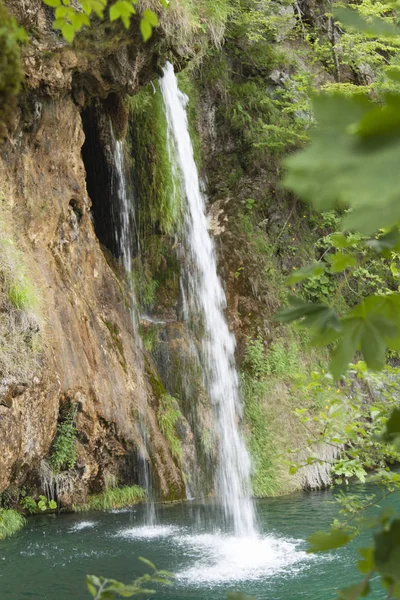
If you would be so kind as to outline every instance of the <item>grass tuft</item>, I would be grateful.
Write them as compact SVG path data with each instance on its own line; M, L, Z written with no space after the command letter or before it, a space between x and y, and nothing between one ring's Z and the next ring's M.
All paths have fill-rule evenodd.
M77 512L93 510L97 510L102 511L111 509L128 507L143 501L146 499L146 491L138 485L115 488L111 488L99 494L94 495L90 497L87 503L80 505L74 505L73 510Z
M14 510L8 509L0 509L0 540L4 540L4 539L13 535L23 528L26 523L26 519L21 514Z

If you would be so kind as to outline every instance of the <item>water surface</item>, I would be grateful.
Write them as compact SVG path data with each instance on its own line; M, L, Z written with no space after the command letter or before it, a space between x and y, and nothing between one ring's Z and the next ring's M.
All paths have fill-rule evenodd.
M160 589L156 597L165 600L218 600L224 598L227 591L241 591L254 596L259 600L327 600L335 598L336 587L349 585L358 579L354 569L355 547L349 547L324 555L306 555L304 539L314 531L328 526L337 511L332 492L296 493L288 497L258 501L256 507L261 534L257 540L236 538L217 530L222 517L213 506L190 503L158 506L158 524L153 527L145 526L145 509L139 506L128 511L33 517L26 528L15 537L0 543L0 598L10 600L83 600L89 598L85 586L85 574L91 573L128 581L143 573L145 568L137 557L145 556L161 568L177 573L176 584L170 588ZM380 598L379 585L375 582L374 600Z

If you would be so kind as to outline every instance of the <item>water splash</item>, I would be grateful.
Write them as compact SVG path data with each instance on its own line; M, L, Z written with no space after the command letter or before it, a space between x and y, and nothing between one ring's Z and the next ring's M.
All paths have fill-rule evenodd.
M186 200L183 207L184 218L183 237L185 264L184 269L187 318L192 325L200 318L198 326L202 331L202 359L205 381L214 410L219 439L219 456L216 480L216 490L222 503L227 520L233 524L235 533L249 536L256 534L254 509L251 497L250 474L251 467L249 455L238 426L242 411L239 392L239 382L234 360L235 340L228 327L224 314L226 303L225 293L218 275L215 248L208 231L204 197L201 190L190 137L186 112L187 96L180 92L172 64L166 63L160 83L164 101L168 130L169 150L173 165L179 171L183 195Z

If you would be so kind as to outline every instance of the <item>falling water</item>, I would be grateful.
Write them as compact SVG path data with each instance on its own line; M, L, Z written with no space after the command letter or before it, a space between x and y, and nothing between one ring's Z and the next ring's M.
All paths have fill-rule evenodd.
M110 128L115 170L111 191L117 206L117 214L113 215L115 226L114 236L117 242L119 256L127 274L133 300L131 312L136 341L140 351L141 349L141 339L138 332L137 314L135 310L136 304L132 278L132 259L134 251L135 214L131 194L127 184L123 144L122 140L116 140L111 123ZM147 507L147 523L152 525L155 521L155 508L152 499L152 484L151 469L148 454L147 432L144 420L147 408L146 397L139 397L139 430L144 444L139 450L139 483L147 492L149 500ZM142 353L138 352L136 357L138 370L143 373Z
M228 521L232 522L236 533L240 535L255 535L255 520L253 504L251 499L250 474L251 465L249 455L238 427L238 422L242 411L239 390L239 382L234 360L235 340L228 327L224 314L226 300L222 285L217 273L216 255L214 245L208 231L204 197L201 191L188 128L186 109L188 98L179 89L172 65L167 62L161 84L168 127L169 149L173 165L179 169L183 195L186 199L184 208L183 244L185 248L185 271L189 319L195 321L199 316L202 322L203 334L202 360L206 384L214 410L219 438L219 461L216 479L216 489Z
M112 180L111 194L115 196L118 201L118 207L117 214L113 215L115 224L115 231L114 233L122 263L129 277L132 271L132 259L134 247L133 238L134 210L132 202L130 200L125 172L125 168L123 144L122 140L116 140L111 125L111 134L115 169L116 173Z

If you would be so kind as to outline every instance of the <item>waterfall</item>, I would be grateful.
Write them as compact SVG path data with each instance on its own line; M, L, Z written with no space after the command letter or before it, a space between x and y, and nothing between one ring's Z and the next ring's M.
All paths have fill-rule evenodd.
M132 289L132 281L131 277L132 267L132 260L134 245L133 240L134 220L134 208L129 196L127 183L125 173L125 166L123 144L122 140L116 140L111 123L110 122L111 135L115 169L116 173L112 180L111 194L116 196L118 203L118 208L117 215L113 215L115 224L116 224L114 233L122 263L129 277L130 284Z
M195 322L201 319L202 337L202 359L205 383L213 406L219 440L218 445L218 465L215 484L216 490L228 522L232 524L237 535L255 535L256 528L253 504L251 498L250 473L251 467L250 458L238 426L242 411L239 389L239 381L234 359L235 339L228 327L224 314L226 303L225 293L218 275L215 248L208 231L204 197L201 190L190 137L186 112L187 96L180 92L172 64L166 63L160 83L164 101L168 130L168 142L172 166L180 175L184 204L182 208L184 219L183 229L184 263L184 272L186 292L186 310L188 321Z
M143 374L142 344L138 329L135 295L132 276L132 261L134 249L135 230L136 230L133 198L127 183L123 142L116 139L110 121L110 129L115 170L112 179L111 193L116 201L117 213L112 215L115 226L114 236L117 242L118 252L123 266L127 274L132 300L131 314L136 340L139 350L136 356L139 371ZM147 522L152 525L155 521L155 509L153 499L151 470L148 452L147 432L145 424L145 418L147 407L146 398L139 396L138 400L139 416L139 431L144 445L139 450L139 483L147 492L149 501L147 505Z

